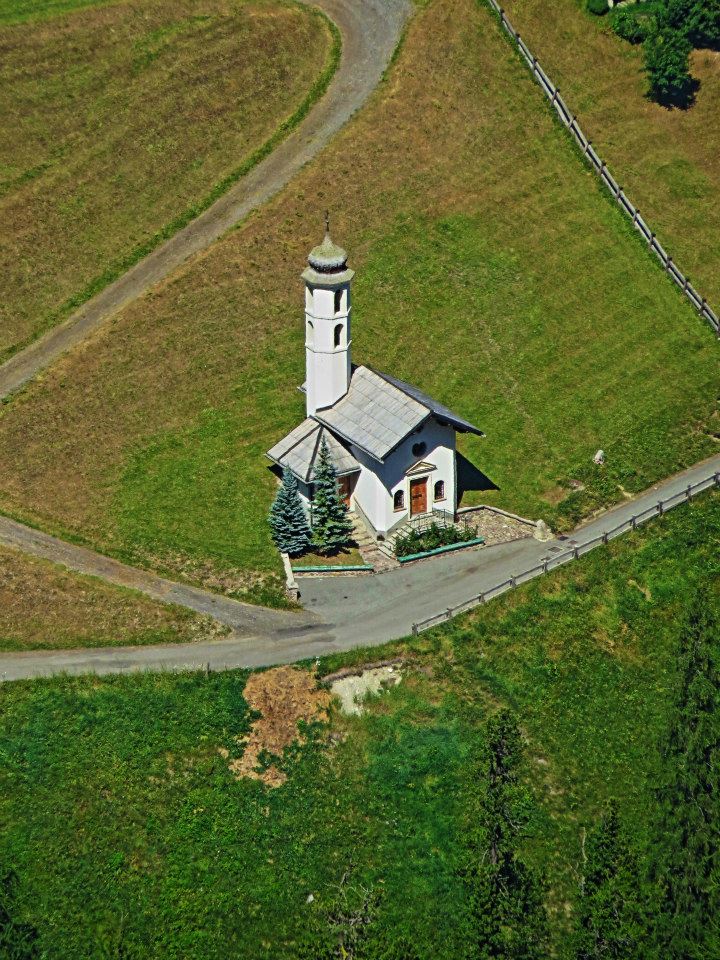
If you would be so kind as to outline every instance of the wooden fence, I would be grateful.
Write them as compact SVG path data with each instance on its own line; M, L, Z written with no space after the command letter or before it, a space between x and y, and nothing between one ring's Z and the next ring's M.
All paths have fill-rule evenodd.
M498 16L502 26L531 70L533 75L553 107L563 125L570 131L581 150L625 214L631 219L633 225L641 234L651 250L659 259L665 271L681 290L696 310L710 325L720 338L720 321L717 315L677 266L662 246L653 232L612 175L606 164L599 156L566 105L558 90L512 25L496 0L486 0Z
M687 502L694 496L715 486L720 486L720 472L712 472L702 479L665 499L661 500L602 534L554 555L544 558L542 562L487 589L456 606L447 608L435 615L413 624L412 631L414 635L446 621L459 613L467 611L496 597L532 579L584 555L597 547L638 526L676 506Z

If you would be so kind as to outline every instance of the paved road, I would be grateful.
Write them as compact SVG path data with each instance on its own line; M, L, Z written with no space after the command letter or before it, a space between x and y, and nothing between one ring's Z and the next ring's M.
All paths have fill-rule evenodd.
M339 27L343 42L341 63L329 89L294 132L206 211L56 327L0 366L0 398L12 393L65 352L80 342L121 308L144 293L193 255L205 249L227 230L280 190L302 166L312 159L365 101L378 83L397 44L410 9L410 0L313 0Z
M408 634L414 622L460 603L510 577L519 574L551 555L554 548L567 548L568 540L543 543L528 539L494 547L458 552L369 577L303 579L303 597L308 613L290 614L248 606L193 588L167 581L43 534L5 518L0 518L0 542L63 563L70 568L139 589L160 601L181 603L201 612L210 613L231 626L234 633L227 639L193 644L66 651L44 651L0 655L0 679L10 680L63 672L123 673L149 669L181 670L209 665L214 669L260 666L309 658L361 646L373 646ZM580 545L609 531L632 516L720 470L720 454L653 487L577 529L570 540Z

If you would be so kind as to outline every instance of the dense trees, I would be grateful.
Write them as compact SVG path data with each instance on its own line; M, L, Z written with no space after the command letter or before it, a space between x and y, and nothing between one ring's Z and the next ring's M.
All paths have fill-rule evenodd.
M720 957L720 623L707 593L700 591L691 609L680 642L680 683L664 749L665 777L657 792L661 816L657 837L658 858L653 872L661 891L656 936L664 959Z
M470 784L467 861L463 870L468 900L467 957L471 960L538 960L547 956L547 921L540 878L518 853L518 846L525 834L531 808L530 793L521 783L522 740L516 720L509 711L502 711L488 722L485 742L473 766Z
M639 865L620 823L616 805L612 802L599 823L588 835L584 852L585 858L575 928L573 956L576 960L603 960L607 958L622 958L626 960L647 960L647 926L643 905Z
M642 3L624 7L613 13L613 26L618 35L632 43L644 42L645 71L648 79L648 92L653 99L668 105L688 106L698 85L691 76L689 65L690 52L693 48L716 47L720 44L720 0L664 0L648 14Z

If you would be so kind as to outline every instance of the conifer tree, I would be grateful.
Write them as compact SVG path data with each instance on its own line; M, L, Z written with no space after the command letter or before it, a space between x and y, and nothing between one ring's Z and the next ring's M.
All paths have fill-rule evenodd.
M589 834L585 848L585 863L574 940L573 956L578 960L604 960L609 957L627 960L647 960L646 926L640 887L638 864L620 824L617 809L613 802L597 825Z
M289 468L285 467L283 471L282 482L271 508L268 520L271 530L273 540L280 551L292 555L301 553L311 545L311 533L303 507L298 493L296 480Z
M655 867L654 874L662 890L662 906L657 931L657 942L662 956L668 960L720 957L720 624L709 594L701 589L694 599L680 640L680 684L668 731L664 752L665 778L658 792L661 815L656 846L665 850Z
M537 873L518 856L517 848L526 831L531 809L531 796L520 782L519 775L523 752L522 739L514 716L508 711L503 711L488 722L485 745L473 766L471 786L474 795L469 805L467 862L463 874L468 892L468 957L472 960L542 960L547 957L547 918L543 902L543 886Z
M348 510L339 493L336 471L332 461L327 443L323 436L320 447L314 476L313 521L313 535L315 544L323 552L330 553L346 547L352 538L353 526L348 514Z

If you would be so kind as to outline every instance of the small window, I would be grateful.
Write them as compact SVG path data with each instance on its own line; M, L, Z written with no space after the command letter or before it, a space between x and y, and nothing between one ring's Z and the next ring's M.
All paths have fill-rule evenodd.
M424 442L419 442L412 445L412 454L418 457L424 455L427 450L427 444Z
M336 290L334 294L334 310L336 314L340 312L342 304L342 290Z
M434 485L434 501L440 501L445 499L445 483L441 480L437 480Z
M405 494L403 490L399 490L395 492L393 500L394 504L394 511L400 511L405 509Z
M342 338L343 324L337 324L334 329L334 347L338 348L341 344Z

